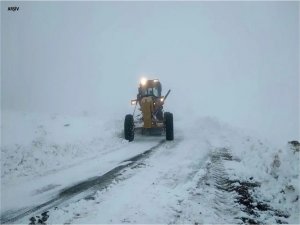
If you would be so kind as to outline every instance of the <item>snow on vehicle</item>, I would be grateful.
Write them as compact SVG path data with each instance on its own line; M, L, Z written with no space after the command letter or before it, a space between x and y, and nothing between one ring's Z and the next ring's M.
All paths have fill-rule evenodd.
M158 79L149 80L142 78L138 90L137 99L131 101L131 105L135 105L134 109L133 114L128 114L125 116L124 127L124 138L130 142L134 140L135 131L141 129L143 134L149 131L157 130L166 135L166 140L174 140L173 119L173 114L169 112L164 112L163 107L164 103L168 96L171 90L169 90L165 96L161 96L162 86ZM139 111L138 115L135 115L137 105L139 105Z

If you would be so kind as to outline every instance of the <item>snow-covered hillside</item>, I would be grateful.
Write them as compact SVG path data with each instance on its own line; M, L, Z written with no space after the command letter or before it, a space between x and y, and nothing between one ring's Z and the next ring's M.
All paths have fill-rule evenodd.
M244 131L229 126L212 118L187 118L175 119L175 141L166 143L163 136L145 136L137 135L134 142L129 143L122 138L123 120L97 118L87 116L75 117L6 111L2 111L1 178L1 222L28 223L30 218L35 219L43 213L42 217L48 223L201 223L299 223L299 142L286 143L286 146L275 146L268 142L249 135Z

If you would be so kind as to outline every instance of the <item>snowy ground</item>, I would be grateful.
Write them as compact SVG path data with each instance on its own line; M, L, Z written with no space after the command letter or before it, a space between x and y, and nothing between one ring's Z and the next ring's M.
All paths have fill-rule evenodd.
M2 117L1 176L1 223L29 223L31 218L35 219L42 218L48 223L207 223L299 223L299 145L286 144L285 146L274 146L266 141L261 140L211 118L194 118L175 120L175 141L166 143L163 136L136 136L135 142L129 143L122 138L123 121L94 118L88 116L72 117L3 111Z

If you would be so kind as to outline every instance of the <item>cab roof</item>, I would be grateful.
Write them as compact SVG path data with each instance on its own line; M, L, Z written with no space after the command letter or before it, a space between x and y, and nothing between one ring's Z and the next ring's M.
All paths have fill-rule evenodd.
M156 87L161 85L158 79L146 79L148 80L144 79L146 80L141 80L140 85L140 87L149 87L147 88L152 87Z

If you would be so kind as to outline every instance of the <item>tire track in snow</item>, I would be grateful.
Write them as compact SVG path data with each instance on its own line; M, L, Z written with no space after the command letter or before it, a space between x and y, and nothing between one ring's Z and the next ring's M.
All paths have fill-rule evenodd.
M233 160L240 161L232 156L228 149L224 148L223 150L218 152L212 155L212 161L213 165L217 165L213 171L212 176L215 181L215 187L217 190L217 197L215 203L217 205L216 210L220 212L223 217L223 213L232 215L233 219L238 221L236 223L255 224L261 224L265 223L265 215L270 215L274 218L274 222L279 223L287 223L284 219L289 217L289 214L273 207L263 200L262 196L258 197L254 197L254 193L260 188L261 184L252 177L248 179L230 179L227 172L226 173L224 165L224 160L232 161ZM230 196L234 199L225 199L224 203L229 202L227 203L234 202L230 208L227 204L219 207L219 203L223 203L224 196L230 197Z
M36 206L32 207L28 207L12 211L11 210L3 213L1 216L0 224L6 224L11 223L23 218L33 213L37 213L41 211L46 211L64 203L68 200L70 200L76 196L79 196L79 199L87 198L95 194L96 191L104 189L106 187L115 180L118 176L122 175L123 170L129 167L133 169L142 161L150 156L153 152L161 147L166 141L162 140L156 145L145 151L144 152L122 161L120 165L100 176L93 177L69 187L62 189L57 196L48 201Z
M191 223L195 224L208 223L237 223L238 220L234 219L234 215L238 213L237 205L234 201L235 195L232 193L224 191L218 188L220 186L226 186L226 182L227 174L223 164L223 160L232 160L232 157L228 149L224 148L218 148L213 150L208 154L207 159L208 160L202 168L198 168L198 172L193 174L193 185L187 189L188 194L178 205L180 213L177 213L173 223ZM225 218L229 218L226 221ZM207 219L210 222L206 222Z
M258 195L261 184L252 177L248 178L231 178L231 172L227 170L224 165L225 161L241 161L233 156L228 148L218 148L211 152L209 161L204 168L205 173L200 175L199 178L195 175L198 180L190 190L188 198L179 203L181 209L176 218L174 223L186 223L186 221L197 224L206 223L218 223L241 224L262 224L267 223L266 220L270 217L278 224L286 223L285 219L290 216L288 212L285 212L273 207L266 202L261 194ZM197 203L201 206L205 205L208 209L201 207L197 207ZM206 222L206 221L208 217L212 221ZM194 209L194 212L190 213L191 209Z

